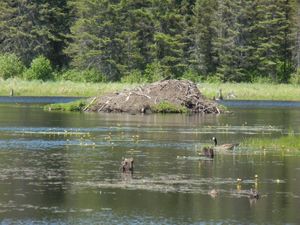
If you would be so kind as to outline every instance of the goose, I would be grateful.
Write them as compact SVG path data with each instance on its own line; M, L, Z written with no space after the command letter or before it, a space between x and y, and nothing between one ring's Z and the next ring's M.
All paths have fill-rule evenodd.
M134 166L134 159L132 158L123 158L121 164L121 168L123 172L133 172Z
M251 188L249 192L249 196L247 196L251 199L259 199L259 197L260 197L258 192L255 190Z
M210 158L214 158L214 151L212 147L203 147L202 152L203 153L199 153L200 156L204 156Z
M214 146L215 144L214 149L217 150L233 150L235 147L239 145L239 143L235 143L227 144L218 145L217 139L216 137L212 137L213 142L214 140Z

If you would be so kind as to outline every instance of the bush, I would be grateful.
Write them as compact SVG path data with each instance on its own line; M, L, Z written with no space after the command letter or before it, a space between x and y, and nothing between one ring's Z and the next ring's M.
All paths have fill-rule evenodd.
M197 73L191 70L186 70L188 71L185 71L182 77L182 79L184 79L192 81L196 83L198 83L202 81L202 77Z
M150 83L155 81L162 80L165 76L166 78L167 74L163 67L162 66L159 62L154 62L152 63L147 65L145 70L144 72L144 76L147 82L151 82Z
M106 81L106 77L97 71L93 69L80 71L76 70L72 69L74 70L68 70L63 73L60 75L58 75L56 79L64 80L68 80L76 82L104 82Z
M20 77L22 74L25 67L18 57L14 54L5 54L0 56L0 77L4 79L7 79L13 77Z
M51 66L51 64L49 60L43 56L39 56L32 61L31 64L30 68L25 71L24 74L24 78L28 80L41 80L45 81L48 80L53 79L53 70Z
M93 83L99 82L103 82L107 81L106 77L101 73L98 71L94 69L90 69L82 71L82 76L84 77L84 81L87 82L95 82Z
M125 76L121 78L121 82L126 83L142 83L147 82L146 78L143 75L139 70L135 70L130 73L131 74L125 75Z
M218 84L222 83L222 80L220 76L216 75L211 75L206 78L206 82L210 83L214 83Z
M300 83L300 69L297 69L297 71L295 73L291 74L291 76L289 80L290 83L295 85L299 85Z

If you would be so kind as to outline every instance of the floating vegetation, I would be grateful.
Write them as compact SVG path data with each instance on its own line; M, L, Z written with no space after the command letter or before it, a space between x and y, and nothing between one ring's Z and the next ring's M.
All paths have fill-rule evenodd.
M294 151L292 152L299 151L300 153L300 137L292 133L287 136L283 136L276 138L269 137L259 138L251 138L246 140L241 144L246 147L250 147L259 148L265 150L265 149L280 150L287 152Z
M83 111L83 110L86 106L86 101L82 100L78 100L80 101L76 101L67 103L61 103L51 104L44 106L44 109L50 111Z

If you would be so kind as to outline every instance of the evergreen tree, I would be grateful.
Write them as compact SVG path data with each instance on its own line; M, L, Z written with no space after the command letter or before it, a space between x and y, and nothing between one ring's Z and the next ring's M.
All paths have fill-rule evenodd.
M121 13L122 31L120 34L123 44L123 52L122 63L125 69L125 73L130 72L135 70L144 71L146 67L146 65L152 62L153 56L152 58L151 45L153 44L154 32L154 19L151 10L151 1L145 0L125 0L121 1Z
M258 7L259 20L256 26L255 32L257 36L258 43L255 54L256 54L257 58L258 71L262 76L266 76L270 78L275 81L288 80L288 67L290 67L291 59L291 46L292 42L289 35L291 30L290 17L291 10L290 8L289 1L283 0L263 0Z
M222 0L218 0L218 9L215 15L216 25L217 38L213 42L214 49L217 53L217 64L218 62L217 72L218 76L224 81L239 81L243 80L243 68L241 68L241 57L242 53L240 48L241 34L239 21L241 6L241 1Z
M14 53L20 57L22 61L29 65L32 59L40 55L44 55L50 59L51 59L54 64L61 65L65 62L62 50L64 48L65 36L68 32L69 26L69 11L66 0L41 0L2 0L0 4L0 52L7 52Z
M216 53L213 47L213 43L217 36L215 24L214 19L215 19L215 15L217 8L217 2L214 0L197 0L195 5L194 12L193 25L194 41L193 46L194 44L193 52L194 64L197 69L202 75L206 75L211 74L216 72Z
M118 37L118 35L122 28L117 17L117 15L120 10L118 4L114 4L107 0L84 0L82 1L75 1L74 5L76 8L76 15L77 19L71 29L71 34L72 40L65 52L71 57L73 66L80 69L95 69L107 76L108 80L118 80L123 66L119 65L122 50L121 41Z
M176 3L176 1L170 0L152 0L153 8L153 14L156 19L154 39L154 43L152 46L155 61L158 61L169 74L176 77L182 75L186 65L183 64L183 59L184 39L183 35L184 25L182 17L179 13L179 9L180 3Z

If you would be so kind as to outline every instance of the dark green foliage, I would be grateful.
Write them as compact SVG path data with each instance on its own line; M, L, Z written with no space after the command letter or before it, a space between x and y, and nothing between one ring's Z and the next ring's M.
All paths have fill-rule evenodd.
M14 53L26 66L30 66L31 61L40 55L47 57L57 71L56 79L64 79L85 82L119 81L128 82L150 82L166 78L187 78L196 81L205 80L227 82L249 82L257 80L271 80L275 82L288 82L292 73L300 66L300 43L299 39L300 27L299 17L300 5L296 0L173 0L57 0L1 0L0 5L0 53ZM59 72L60 67L71 71ZM31 80L37 78L28 76Z
M69 29L69 10L67 6L67 0L34 0L30 1L18 0L1 0L0 5L0 52L6 52L15 53L27 65L29 65L33 59L40 55L43 55L50 59L55 65L59 66L65 63L66 58L61 51L65 47L66 35Z

